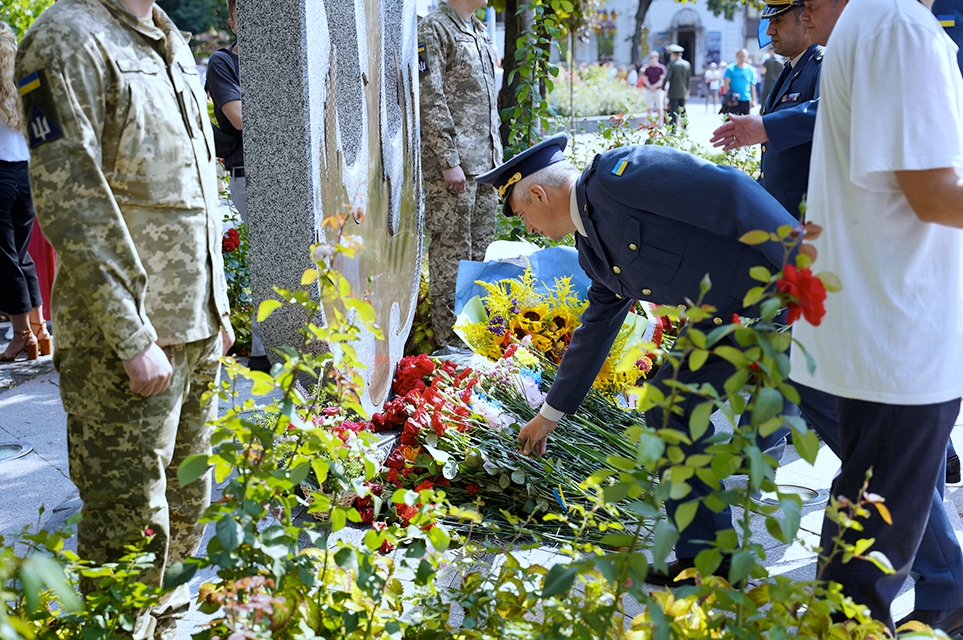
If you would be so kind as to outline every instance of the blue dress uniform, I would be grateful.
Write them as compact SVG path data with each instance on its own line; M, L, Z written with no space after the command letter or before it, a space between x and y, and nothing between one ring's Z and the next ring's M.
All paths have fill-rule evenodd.
M963 34L963 0L935 0L932 10L948 35L960 48L957 53L959 66L963 70Z
M579 263L592 281L588 294L589 302L545 402L562 413L575 413L611 349L634 298L666 305L688 304L699 299L701 280L709 273L713 285L703 301L718 309L709 323L720 325L730 321L733 313L752 315L742 305L745 292L757 284L748 274L753 266L762 265L774 271L780 269L785 258L782 246L772 242L750 247L737 240L746 232L760 229L772 232L784 225L797 225L797 221L753 179L737 169L719 166L671 148L648 145L619 148L596 156L573 187L585 235L575 234ZM534 165L529 161L554 143L564 149L564 134L545 141L477 179L495 185L504 198L513 183L558 160L559 152ZM675 548L678 557L693 558L718 531L732 527L729 509L716 513L702 505ZM695 373L684 366L677 379L684 383L709 383L720 389L734 370L730 364L714 355ZM693 399L683 405L683 415L670 414L669 427L687 433L689 413L701 400ZM693 491L685 500L710 494L711 488L694 478L689 481ZM662 424L662 412L657 410L646 413L648 424ZM672 372L665 366L651 380L660 385ZM689 454L704 446L702 440L687 448ZM667 503L668 516L673 517L677 503Z
M763 107L762 118L769 140L762 145L760 184L771 194L796 218L800 218L800 205L807 190L813 134L818 102L820 66L824 49L818 45L811 45L802 55L795 67L786 67L778 78Z

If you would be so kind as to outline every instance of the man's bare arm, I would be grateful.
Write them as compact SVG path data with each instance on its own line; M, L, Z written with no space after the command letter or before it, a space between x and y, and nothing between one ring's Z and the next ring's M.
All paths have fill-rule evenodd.
M896 179L914 212L921 221L950 227L963 228L963 182L952 167L915 171L895 171Z

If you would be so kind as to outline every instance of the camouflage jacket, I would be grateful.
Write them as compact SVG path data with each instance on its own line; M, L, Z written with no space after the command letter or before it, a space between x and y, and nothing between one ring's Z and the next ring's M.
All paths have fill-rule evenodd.
M221 223L216 217L217 189L211 129L195 62L182 35L162 10L153 7L153 24L128 12L121 0L62 0L45 11L24 38L18 53L16 68L25 117L24 125L31 149L30 174L38 221L59 256L52 303L58 347L108 345L123 359L130 359L156 341L162 346L210 338L222 322L229 332L228 305L221 252Z
M421 129L422 152L424 164L439 171L461 165L466 175L478 175L503 162L499 128L500 124L496 101L498 89L495 85L495 51L482 23L473 16L467 23L444 1L428 15L418 25Z
M680 57L677 61L670 62L663 80L663 86L667 87L667 97L670 99L685 99L689 89L689 84L691 77L691 66L689 62Z

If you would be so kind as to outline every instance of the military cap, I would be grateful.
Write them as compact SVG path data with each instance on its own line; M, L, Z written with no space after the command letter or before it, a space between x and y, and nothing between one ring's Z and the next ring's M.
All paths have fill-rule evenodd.
M766 0L766 6L762 15L763 18L769 18L777 16L787 12L795 7L800 7L804 4L803 0Z
M508 203L508 199L515 184L542 169L558 162L566 160L564 153L568 140L567 134L561 133L545 139L491 170L474 178L476 182L494 186L503 202L503 216L514 216L515 214Z
M684 52L684 48L677 44L669 44L665 49L671 53L676 53L680 54Z

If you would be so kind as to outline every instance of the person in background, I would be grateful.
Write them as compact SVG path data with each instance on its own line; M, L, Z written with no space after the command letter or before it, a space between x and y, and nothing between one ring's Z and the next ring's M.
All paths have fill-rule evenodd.
M760 102L764 105L783 68L783 64L775 54L775 47L771 46L767 55L763 61L762 65L764 70L762 89L760 96Z
M639 62L633 62L630 66L628 72L626 83L631 87L636 87L638 82L639 74Z
M713 112L715 111L719 101L722 73L715 62L712 62L706 71L704 81L707 88L706 97L706 113L709 113L709 105L711 104L713 108Z
M77 527L77 554L95 565L120 561L130 544L141 543L154 560L137 578L159 589L170 566L197 553L206 526L198 521L210 503L211 472L184 486L177 479L178 466L190 456L211 454L211 421L217 413L216 399L206 393L219 379L219 358L233 343L221 249L221 222L216 215L218 196L211 125L193 56L179 29L152 0L60 0L40 15L18 48L16 73L30 149L30 176L39 222L58 255L58 272L52 295L57 348L54 357L67 423L69 471L81 499L83 516ZM177 638L177 621L191 606L186 583L164 595L158 605L136 616L134 637ZM82 592L97 592L98 578L80 578Z
M442 350L462 343L453 329L456 280L459 260L483 260L487 248L494 238L496 219L497 195L490 187L476 184L471 178L489 170L502 161L495 67L496 54L485 27L472 13L485 6L487 0L449 0L441 3L418 24L422 164L425 189L425 225L430 237L428 250L431 321L437 347Z
M654 115L657 124L661 126L665 121L663 83L667 68L660 63L658 52L653 51L648 54L648 64L643 69L637 80L637 86L645 90L647 114L650 123Z
M214 104L214 114L219 127L215 134L215 142L218 149L218 156L223 158L225 168L230 174L229 188L232 201L243 223L248 224L248 213L246 203L246 179L244 163L242 106L242 92L240 83L239 46L237 42L216 52L209 59L205 87ZM253 370L269 372L271 368L260 333L256 317L252 317L252 347L248 366ZM237 11L236 0L227 0L229 23L232 30L237 34Z
M43 317L41 293L34 263L28 251L34 225L35 213L30 189L28 168L29 150L21 128L22 119L18 88L14 76L14 63L17 47L13 31L6 23L0 22L0 310L10 317L14 335L7 348L0 356L2 362L14 361L23 352L29 361L51 353L52 343Z
M670 54L671 61L667 68L663 84L667 87L666 93L668 99L669 119L671 125L678 126L680 114L684 112L689 95L692 72L690 63L681 57L685 49L677 44L672 44L666 47Z
M738 95L738 105L730 109L728 113L747 115L756 102L756 93L754 81L755 77L755 71L749 63L748 51L743 48L736 51L736 64L728 67L724 73L724 93L732 92Z

